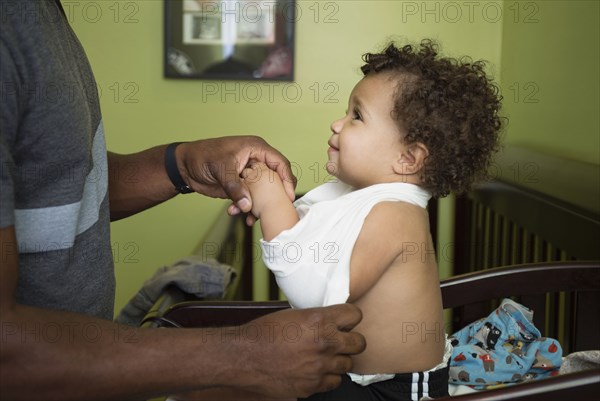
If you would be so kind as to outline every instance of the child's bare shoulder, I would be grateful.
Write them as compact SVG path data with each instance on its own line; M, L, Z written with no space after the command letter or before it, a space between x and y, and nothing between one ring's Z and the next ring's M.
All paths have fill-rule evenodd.
M386 245L386 253L397 254L403 250L402 244L424 238L429 235L429 225L428 214L426 210L418 206L406 202L398 201L384 201L375 205L367 216L363 225L359 238L361 242L369 247L376 243L381 243L383 240Z
M426 209L410 203L401 201L384 201L375 205L367 217L366 222L382 224L387 227L379 227L383 229L397 230L400 225L404 233L409 232L413 229L428 229L428 214Z

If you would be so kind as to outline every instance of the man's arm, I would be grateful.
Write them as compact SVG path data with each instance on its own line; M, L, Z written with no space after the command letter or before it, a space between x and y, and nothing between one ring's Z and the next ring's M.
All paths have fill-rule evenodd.
M243 171L242 175L246 184L249 189L253 199L252 214L261 220L261 229L265 240L269 241L278 235L283 231L291 228L300 220L293 204L287 195L284 186L280 177L276 174L263 163L255 163Z
M178 193L168 177L164 165L164 153L167 146L163 145L134 154L124 155L108 152L109 184L109 199L111 220L117 220L134 214L149 208L173 197Z
M212 197L232 199L233 204L229 209L230 214L251 211L252 201L248 188L240 177L243 170L253 163L264 163L280 177L287 195L292 201L294 197L295 178L291 173L289 161L279 152L267 144L263 139L253 136L241 136L210 139L180 144L175 151L175 158L179 172L186 184L198 193ZM175 196L177 192L170 181L165 169L164 158L166 146L162 145L131 155L108 154L111 219L115 220L129 216L151 207Z
M336 387L340 381L340 374L352 368L349 355L365 350L364 338L360 334L347 332L361 320L360 310L348 305L302 311L292 310L269 315L237 328L212 329L141 329L118 325L112 322L76 314L21 305L14 300L18 273L18 256L13 226L0 229L0 326L0 399L77 399L144 399L154 396L214 387L229 387L274 396L302 396ZM295 329L293 341L286 336L292 324Z

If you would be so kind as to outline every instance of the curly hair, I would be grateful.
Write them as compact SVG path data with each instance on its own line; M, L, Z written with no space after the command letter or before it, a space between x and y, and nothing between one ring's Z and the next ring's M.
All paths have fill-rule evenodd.
M493 156L499 146L500 131L503 125L503 118L498 115L502 98L498 88L484 72L485 62L472 60L466 56L460 59L438 57L438 45L427 38L417 46L408 45L398 48L392 42L382 53L368 53L362 56L365 63L361 68L364 75L388 72L398 75L398 88L394 96L393 118L405 134L404 141L408 144L420 142L428 148L429 154L425 161L421 178L423 186L431 192L434 197L444 197L451 192L460 193L467 191L475 181L485 177Z

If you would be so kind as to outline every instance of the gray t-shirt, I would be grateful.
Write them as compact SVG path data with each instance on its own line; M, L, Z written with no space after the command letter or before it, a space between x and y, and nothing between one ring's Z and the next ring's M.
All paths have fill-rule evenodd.
M110 241L109 223L107 154L96 83L82 47L54 0L0 0L1 13L0 55L0 228L15 226L19 256L19 272L16 298L19 303L46 308L72 311L112 319L115 287L114 270Z

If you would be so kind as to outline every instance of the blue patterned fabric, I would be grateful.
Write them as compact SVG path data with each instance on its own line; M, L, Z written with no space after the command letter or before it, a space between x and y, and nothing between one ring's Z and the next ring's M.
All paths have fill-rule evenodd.
M556 339L542 337L539 331L532 323L533 311L509 299L504 299L500 306L486 318L478 320L453 334L450 339L454 348L450 364L450 383L470 385L477 389L482 389L529 380L544 378L558 374L562 359L562 348Z

